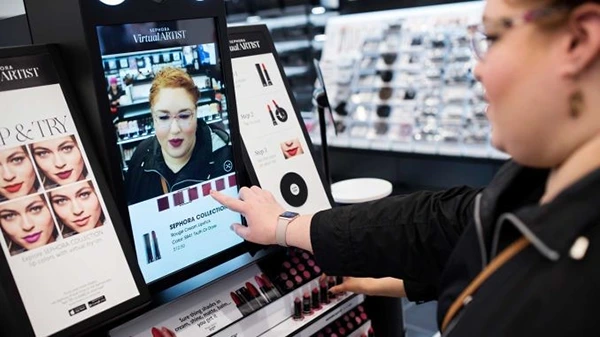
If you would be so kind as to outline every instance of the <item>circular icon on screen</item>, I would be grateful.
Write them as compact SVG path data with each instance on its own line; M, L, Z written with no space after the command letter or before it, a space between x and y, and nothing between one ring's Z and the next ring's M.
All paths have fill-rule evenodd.
M299 175L295 173L291 172L284 175L280 183L280 190L284 199L290 206L297 207L304 205L307 199L308 195L308 190L307 185L303 178Z
M225 161L223 165L223 170L224 168L225 172L230 172L233 168L233 164L230 160L226 160L228 161Z
M284 109L280 108L277 108L275 114L277 118L280 122L286 122L288 118L288 114L287 113Z

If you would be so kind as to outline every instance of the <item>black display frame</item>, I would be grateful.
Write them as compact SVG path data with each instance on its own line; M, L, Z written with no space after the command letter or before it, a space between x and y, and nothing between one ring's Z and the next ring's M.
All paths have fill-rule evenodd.
M261 55L266 51L272 53L277 64L278 70L280 73L288 96L291 102L295 114L299 121L303 136L307 143L311 155L314 161L321 182L323 186L331 207L336 205L328 185L329 184L321 167L318 163L315 149L307 129L305 125L296 100L290 84L285 72L269 30L265 24L258 24L254 25L249 25L229 27L229 32L230 40L236 39L236 35L242 37L246 35L257 34L264 38L263 43L266 42L267 51L261 47ZM259 184L257 176L245 147L244 145L242 149L245 166L250 179L253 184ZM256 51L242 51L240 56L236 56L232 55L232 59L240 57L259 55Z
M224 2L220 0L205 0L201 1L179 0L160 1L148 0L126 0L117 6L110 6L102 3L98 0L79 0L85 37L89 49L92 77L99 111L110 111L109 101L105 98L105 79L96 27L151 22L203 19L215 19L216 37L225 86L230 133L233 151L237 185L241 187L247 185L245 171L241 154L241 144L238 138L239 132L230 55L228 48L228 41ZM249 251L248 242L243 242L147 284L152 294L157 293ZM121 175L120 157L117 144L117 137L109 114L100 116L103 130L111 130L105 133L105 147L112 159L109 165L117 200L121 205L127 205L125 194L124 182L114 178ZM131 242L133 242L132 227L127 207L123 206L124 217L129 225L127 229Z
M103 173L80 109L77 103L73 89L67 77L57 46L53 45L36 45L21 47L0 49L0 59L34 56L48 56L56 73L60 87L79 134L83 147L85 148L90 167L94 173L97 184L105 203L107 210L111 215L111 220L115 224L114 228L140 295L104 311L81 322L75 324L52 335L57 337L70 336L88 333L142 308L150 303L151 297L138 265L134 250L127 236L126 226L119 212L110 190L106 178ZM11 322L8 330L18 334L25 333L34 337L34 331L28 318L26 309L21 299L16 283L4 254L0 254L0 277L5 298L7 302L3 303L0 296L0 311L7 316L8 320L2 322ZM27 332L22 331L27 327Z

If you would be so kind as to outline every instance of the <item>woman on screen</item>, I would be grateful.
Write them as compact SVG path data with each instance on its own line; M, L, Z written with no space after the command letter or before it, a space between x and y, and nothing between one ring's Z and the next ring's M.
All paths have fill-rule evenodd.
M62 137L35 143L30 146L36 163L39 169L42 181L46 188L51 188L68 184L85 179L88 173L84 163L83 157L80 148L73 135Z
M35 193L39 189L40 185L37 179L32 162L28 154L25 146L19 146L0 151L0 202L8 199L12 199Z
M150 107L156 135L140 143L130 161L126 179L128 203L133 204L143 201L211 179L229 172L232 166L224 164L232 159L229 137L224 131L213 130L202 120L197 118L197 104L200 93L193 80L184 70L173 68L165 68L157 73L150 89Z
M91 181L82 181L70 185L53 190L49 194L49 198L60 225L63 237L67 237L93 229L102 226L105 220L99 199L93 186Z
M0 204L0 227L6 240L9 251L11 255L15 255L25 251L40 247L55 241L57 236L56 228L46 201L42 194L38 194L29 196Z

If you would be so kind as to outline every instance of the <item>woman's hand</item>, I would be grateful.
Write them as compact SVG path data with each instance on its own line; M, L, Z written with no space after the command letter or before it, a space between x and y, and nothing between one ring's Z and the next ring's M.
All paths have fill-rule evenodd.
M406 297L403 280L392 278L367 278L343 277L343 283L335 286L330 289L332 293L336 294L344 292L350 292L372 296L401 297Z
M241 188L239 194L239 199L234 198L216 191L211 191L211 196L220 203L229 209L243 215L246 219L248 226L246 227L238 223L232 225L232 229L239 236L248 241L265 245L276 244L276 231L279 215L285 211L283 207L278 204L271 193L256 186L250 188L246 187Z

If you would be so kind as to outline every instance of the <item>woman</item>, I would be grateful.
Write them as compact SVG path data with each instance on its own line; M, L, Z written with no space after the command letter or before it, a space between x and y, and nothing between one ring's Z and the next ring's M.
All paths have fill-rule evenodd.
M60 225L63 237L67 237L93 229L102 226L105 220L100 201L92 184L91 181L82 181L59 188L54 190L49 193L49 198Z
M46 189L62 186L78 181L83 180L87 177L87 171L80 148L73 135L62 137L35 143L31 145L31 151L40 173L43 184Z
M11 255L15 255L19 253L37 248L56 241L57 233L53 219L45 199L42 194L36 194L0 204L0 227L8 244L8 249Z
M323 270L329 274L365 277L393 277L433 287L427 299L438 299L438 322L444 336L564 336L597 335L599 330L596 308L600 298L599 251L600 238L600 97L597 93L600 82L600 1L487 0L482 24L474 35L474 49L479 60L474 73L485 87L494 146L509 153L513 158L482 192L462 187L440 192L425 192L300 216L290 221L277 221L284 208L275 202L271 194L256 187L241 189L240 201L212 191L213 196L229 208L240 212L247 218L248 228L235 224L232 229L247 240L264 244L288 244L312 251Z
M125 91L120 87L118 85L118 81L116 77L111 77L109 80L108 96L110 104L110 109L113 114L117 112L119 107L121 103L121 97L125 95Z
M173 68L165 68L156 74L150 90L150 105L156 136L143 141L137 148L130 162L126 180L129 204L133 204L199 183L227 173L224 169L224 163L232 158L229 140L219 137L201 120L197 119L197 103L200 94L192 78L184 70Z
M20 146L0 151L0 172L1 176L0 189L0 202L9 199L13 199L34 193L38 191L39 185L33 165L25 146Z

